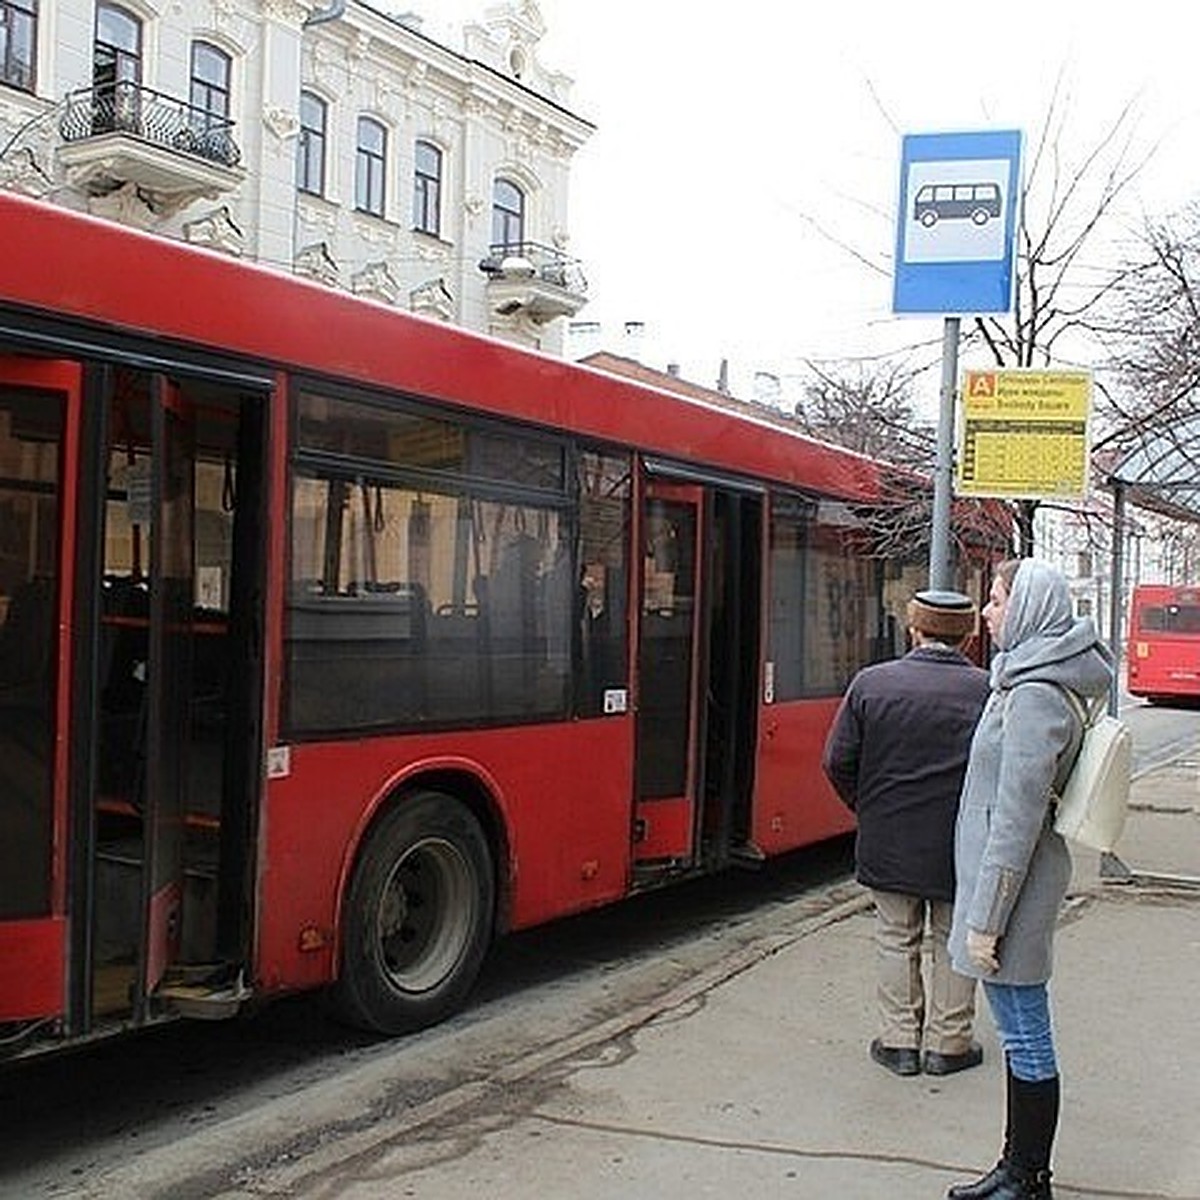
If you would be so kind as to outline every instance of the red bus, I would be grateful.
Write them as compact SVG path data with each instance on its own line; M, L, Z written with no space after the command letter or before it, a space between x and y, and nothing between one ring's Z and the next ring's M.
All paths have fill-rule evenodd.
M869 557L863 515L882 493L877 464L719 407L526 351L265 269L3 194L0 201L0 763L0 1054L19 1057L180 1016L223 1016L280 993L325 988L346 1020L386 1034L420 1027L461 1006L494 935L618 900L642 889L800 847L848 830L850 821L815 767L827 724L848 678L863 662L902 651L903 604L922 572Z
M1131 600L1127 658L1127 688L1131 695L1140 696L1159 703L1200 699L1200 587L1159 584L1139 584L1134 588Z

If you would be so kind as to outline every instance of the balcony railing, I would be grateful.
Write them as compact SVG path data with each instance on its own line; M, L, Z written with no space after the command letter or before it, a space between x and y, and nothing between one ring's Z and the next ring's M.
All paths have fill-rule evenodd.
M509 277L514 274L523 274L577 295L586 295L587 283L579 261L566 255L555 249L535 242L492 244L487 257L479 264L482 271L492 277Z
M579 262L550 247L531 242L491 245L487 257L480 262L480 269L488 275L487 294L492 308L499 316L512 317L522 314L540 324L558 317L575 315L586 302L587 283Z
M237 167L242 154L232 136L233 121L130 81L118 82L76 91L67 96L65 110L60 123L60 132L64 142L76 142L110 133L126 133L154 145L190 154L225 167Z

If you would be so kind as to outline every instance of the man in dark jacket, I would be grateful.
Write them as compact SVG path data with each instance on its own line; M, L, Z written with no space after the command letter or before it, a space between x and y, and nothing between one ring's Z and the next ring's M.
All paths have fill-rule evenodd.
M989 691L988 674L965 658L960 648L976 627L976 610L968 596L948 591L923 591L910 600L907 617L914 648L901 659L866 667L853 678L829 732L821 764L838 794L857 817L856 859L858 880L871 889L875 904L880 1034L869 1046L872 1059L898 1075L947 1074L979 1065L983 1050L972 1038L976 985L951 969L947 948L954 898L954 828L971 738ZM921 950L927 919L931 946L931 986L922 985Z

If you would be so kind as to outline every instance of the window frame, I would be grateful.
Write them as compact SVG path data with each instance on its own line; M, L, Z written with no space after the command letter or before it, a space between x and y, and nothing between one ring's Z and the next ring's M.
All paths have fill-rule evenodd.
M231 111L233 68L233 57L220 47L204 39L194 39L191 44L189 60L189 103L192 109L191 118L195 120L202 115L201 125L204 132L214 127L224 129L230 123ZM223 86L201 77L197 70L197 55L202 52L210 56L219 65L224 75ZM198 89L203 95L199 98L204 102L198 102L197 93ZM215 106L210 102L215 99L220 102Z
M356 123L355 182L354 208L356 212L381 218L385 216L387 199L386 176L388 129L379 119L362 113ZM364 134L369 131L375 131L379 133L380 144L378 148L365 144Z
M326 193L326 166L328 135L329 102L317 93L303 88L300 93L297 147L296 185L298 190L304 194L324 197ZM315 105L320 117L320 128L305 122L305 101ZM316 187L312 186L315 174Z
M38 0L0 0L0 11L6 15L2 25L7 31L0 56L0 85L8 86L32 94L36 94L38 55ZM19 62L15 57L13 30L18 24L26 25L28 51L29 57L27 62ZM23 77L19 69L14 70L14 62L25 70Z
M142 81L142 69L144 61L144 22L137 14L124 6L107 0L99 0L96 5L92 59L92 69L93 85L97 87L114 86L121 82L129 82L140 85ZM126 19L136 33L136 48L132 49L110 42L101 40L100 32L101 16L105 13ZM112 53L112 79L101 78L99 74L101 49ZM133 67L133 74L126 74L125 70L131 63Z
M604 688L627 687L628 641L627 597L632 529L632 453L627 447L605 446L565 432L548 431L522 422L458 412L428 399L401 393L385 394L296 375L292 380L289 428L286 649L280 720L289 737L302 742L438 729L493 727L604 716ZM566 573L557 578L567 590L538 612L565 641L560 644L561 693L552 707L516 708L513 697L525 693L500 690L494 707L460 707L457 694L453 710L440 708L432 697L427 711L388 718L360 711L349 697L346 715L363 723L333 719L328 690L312 693L312 662L304 663L305 647L332 638L314 627L314 619L328 621L334 643L355 609L367 627L392 603L398 623L392 659L400 672L410 651L404 643L409 636L434 637L421 620L403 613L405 597L427 600L421 580L410 577L356 594L293 590L299 582L294 555L296 487L339 481L348 495L358 489L395 489L433 496L457 496L465 504L489 506L492 512L514 507L525 509L531 533L540 513L555 514L557 545ZM559 482L523 482L480 470L481 463L472 452L456 468L336 448L341 439L302 442L301 419L304 397L354 404L383 415L401 414L455 425L469 437L518 439L556 451L562 463ZM606 621L590 628L595 648L588 672L583 669L584 588L577 581L583 548L583 461L588 456L601 459L624 483L619 495L606 503L620 507L621 548L612 559L608 590ZM427 665L413 663L419 679L436 684L436 652ZM294 620L302 621L304 630L294 635ZM480 670L488 671L486 655L478 660ZM390 649L382 643L379 657L381 662Z
M499 176L494 180L492 202L492 246L500 249L519 248L524 244L527 198L525 191L516 181L504 176ZM509 189L516 198L515 206L505 203L501 193L503 189ZM517 232L516 238L510 236L514 224Z
M442 149L429 139L416 139L414 150L413 230L434 237L441 237L440 221L444 155ZM423 169L422 158L423 151L432 157L433 171Z

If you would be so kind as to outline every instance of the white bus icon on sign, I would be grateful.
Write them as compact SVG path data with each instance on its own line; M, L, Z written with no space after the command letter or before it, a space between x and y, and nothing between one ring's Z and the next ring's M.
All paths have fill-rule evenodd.
M997 219L1002 215L1000 189L996 183L957 183L953 184L924 184L918 191L914 201L913 218L925 228L931 228L940 220L970 220L977 226L985 226L989 219Z

